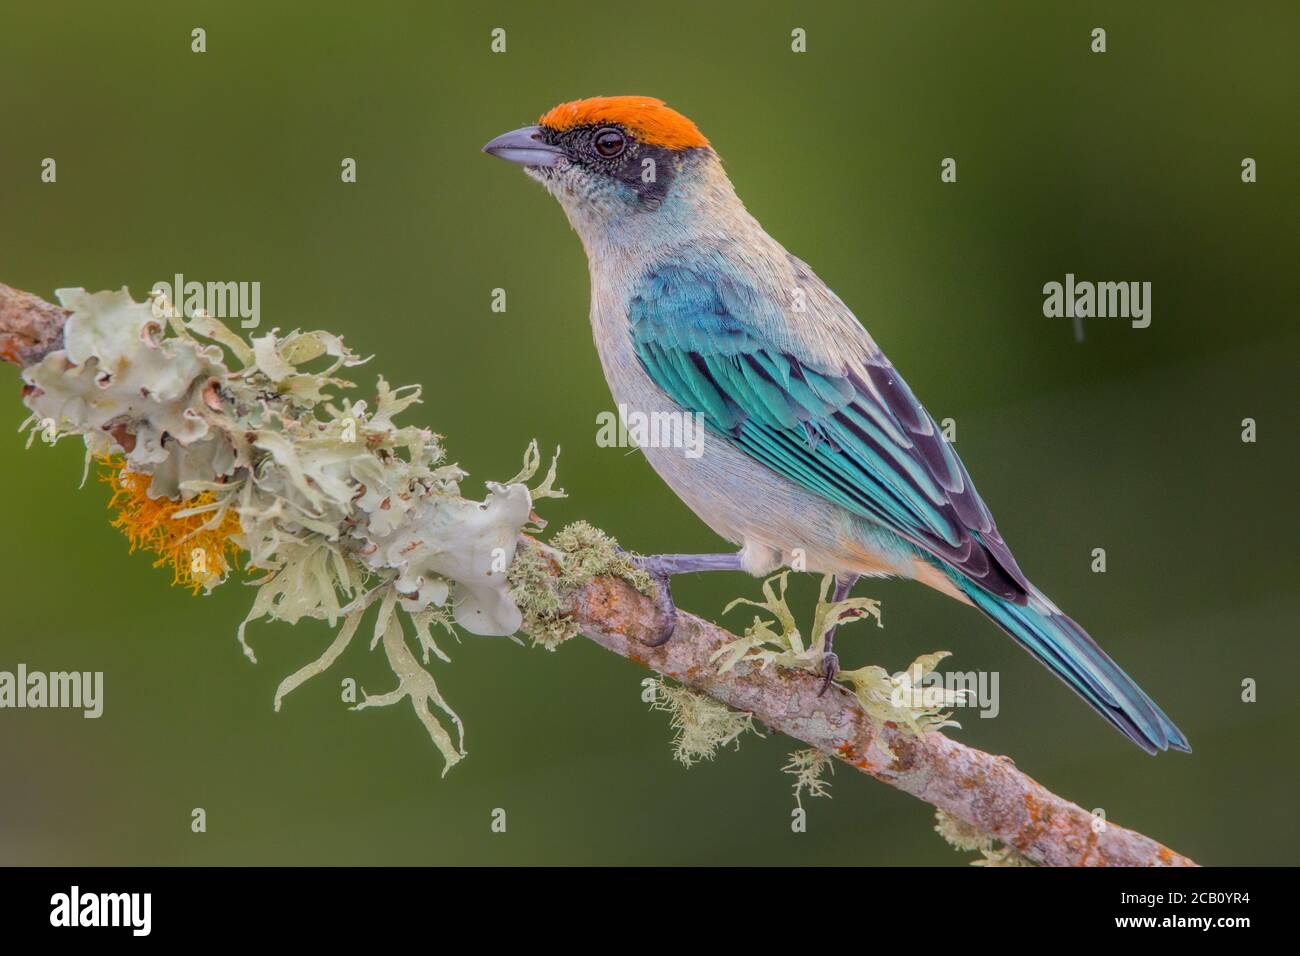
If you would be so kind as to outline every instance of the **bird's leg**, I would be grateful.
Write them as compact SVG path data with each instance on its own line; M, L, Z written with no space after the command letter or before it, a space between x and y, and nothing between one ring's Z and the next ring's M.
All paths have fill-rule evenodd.
M684 573L691 573L707 571L736 571L743 570L741 554L737 553L685 554L668 554L637 557L632 560L640 568L652 574L669 576Z
M831 627L826 633L820 670L823 676L823 684L817 696L823 695L831 684L839 670L839 663L837 655L833 651L833 641L838 624ZM853 587L860 578L860 574L854 574L837 575L835 588L833 594L832 602L837 603L846 599Z
M659 623L656 636L650 641L644 642L647 646L656 647L666 643L672 636L676 625L677 611L671 595L670 582L671 575L706 571L729 570L743 570L740 553L714 553L710 554L671 554L630 557L632 564L648 573L655 579L657 585L655 602Z

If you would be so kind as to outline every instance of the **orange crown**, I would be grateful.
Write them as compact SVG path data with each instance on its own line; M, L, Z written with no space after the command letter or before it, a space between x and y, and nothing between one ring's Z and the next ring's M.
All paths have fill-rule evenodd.
M563 131L576 126L610 124L621 125L643 143L673 150L707 146L708 141L691 120L665 105L664 101L650 97L627 96L602 96L568 102L555 107L539 118L539 125L558 131Z

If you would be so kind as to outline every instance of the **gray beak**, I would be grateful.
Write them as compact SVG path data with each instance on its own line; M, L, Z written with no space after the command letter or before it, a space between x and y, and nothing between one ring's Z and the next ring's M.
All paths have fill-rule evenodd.
M562 149L546 144L540 127L530 126L502 134L489 142L482 148L482 152L513 163L528 167L554 167L564 156Z

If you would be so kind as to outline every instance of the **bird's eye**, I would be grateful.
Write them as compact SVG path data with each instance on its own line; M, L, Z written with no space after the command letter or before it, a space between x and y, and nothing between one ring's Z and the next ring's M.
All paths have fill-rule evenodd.
M593 141L595 150L601 157L609 159L617 157L624 151L626 144L625 136L618 130L613 128L604 128L597 132Z

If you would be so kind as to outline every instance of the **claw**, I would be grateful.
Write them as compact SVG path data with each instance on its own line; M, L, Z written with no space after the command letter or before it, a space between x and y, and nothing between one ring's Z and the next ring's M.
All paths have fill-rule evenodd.
M651 640L641 640L642 644L648 647L658 647L668 642L673 635L677 622L677 610L671 594L670 579L668 574L654 566L651 559L641 556L628 556L632 564L649 574L654 580L656 585L655 602L657 622L654 630L655 634Z
M655 639L641 642L649 647L658 647L668 642L673 635L677 622L677 610L671 594L669 576L663 573L653 574L656 584L655 602L658 620Z
M667 642L673 634L677 620L677 611L672 599L669 583L670 575L711 571L738 571L744 569L741 553L691 554L665 554L650 556L628 555L629 561L655 579L657 586L655 601L660 620L654 641L644 643L652 647L659 646Z
M828 651L823 655L819 672L823 677L823 682L817 696L823 696L834 680L840 669L838 657L835 653Z

